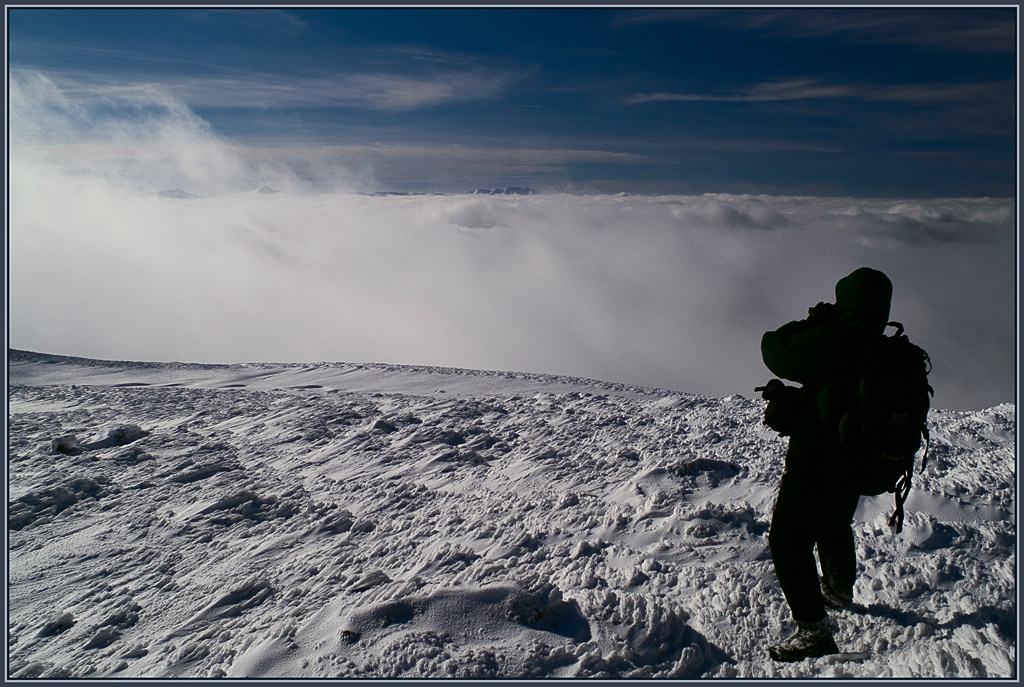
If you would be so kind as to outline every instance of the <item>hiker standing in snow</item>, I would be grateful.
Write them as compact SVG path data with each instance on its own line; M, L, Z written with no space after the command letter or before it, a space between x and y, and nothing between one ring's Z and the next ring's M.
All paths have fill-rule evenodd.
M774 660L795 661L839 652L828 623L826 608L844 608L852 602L857 560L851 522L859 501L859 493L850 487L838 465L838 422L845 409L856 367L867 344L885 333L893 287L885 273L861 267L835 284L836 304L820 303L809 309L807 319L787 323L778 330L765 333L761 343L762 358L770 371L778 377L799 383L802 387L785 387L778 379L761 388L770 404L764 421L790 437L783 472L769 534L770 550L777 577L798 628L795 635L769 649ZM822 571L820 582L815 561L815 546Z

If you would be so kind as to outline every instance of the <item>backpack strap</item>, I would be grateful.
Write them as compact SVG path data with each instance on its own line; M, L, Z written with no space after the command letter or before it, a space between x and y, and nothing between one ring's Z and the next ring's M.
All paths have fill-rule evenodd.
M888 523L890 527L895 527L895 533L898 534L902 532L902 527L904 519L904 512L903 505L907 498L911 489L912 469L910 467L901 477L896 485L894 498L895 502L895 510Z
M921 469L919 473L923 473L927 460L929 444L929 431L926 425L922 429L922 433L925 443L924 452L922 456L922 462Z
M895 510L888 523L890 527L895 526L895 533L898 534L902 531L902 526L904 518L904 513L903 504L907 499L911 487L912 467L904 474L897 483L894 497L895 501ZM922 432L925 442L925 446L924 453L922 457L922 464L920 472L923 472L927 459L929 440L929 432L927 427L923 427Z

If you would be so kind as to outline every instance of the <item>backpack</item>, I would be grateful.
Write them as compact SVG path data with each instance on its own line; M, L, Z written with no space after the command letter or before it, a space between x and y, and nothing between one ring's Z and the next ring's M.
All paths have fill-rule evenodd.
M867 345L853 377L846 411L841 416L838 426L838 455L843 474L861 495L876 495L887 492L894 493L895 511L888 522L901 533L904 516L903 507L910 490L915 458L923 437L925 446L921 469L926 465L929 435L926 419L933 390L926 379L931 367L930 358L924 350L910 342L901 323L889 322L887 326L896 327L896 332L891 336L881 336Z

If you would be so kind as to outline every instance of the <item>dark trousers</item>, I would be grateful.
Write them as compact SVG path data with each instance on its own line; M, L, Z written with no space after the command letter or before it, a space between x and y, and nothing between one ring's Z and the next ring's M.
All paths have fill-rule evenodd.
M834 475L820 444L812 438L793 436L791 440L769 533L770 551L778 580L795 620L812 623L826 616L821 594L814 552L816 546L823 573L838 590L852 593L856 572L856 551L851 523L859 500L859 495L844 488L842 481Z

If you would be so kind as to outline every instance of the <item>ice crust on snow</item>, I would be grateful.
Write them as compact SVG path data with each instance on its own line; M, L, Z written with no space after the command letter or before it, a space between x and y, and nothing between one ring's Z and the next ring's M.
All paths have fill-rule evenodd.
M104 362L10 351L9 356L9 676L17 678L245 677L452 678L1010 677L1016 675L1015 405L1007 404L975 412L931 411L929 466L915 478L902 535L889 532L890 495L863 499L855 520L859 570L854 609L833 615L841 655L789 665L768 660L767 644L792 626L767 553L767 534L785 443L761 423L762 402L737 396L718 399L569 378L467 370L339 363L206 365Z

